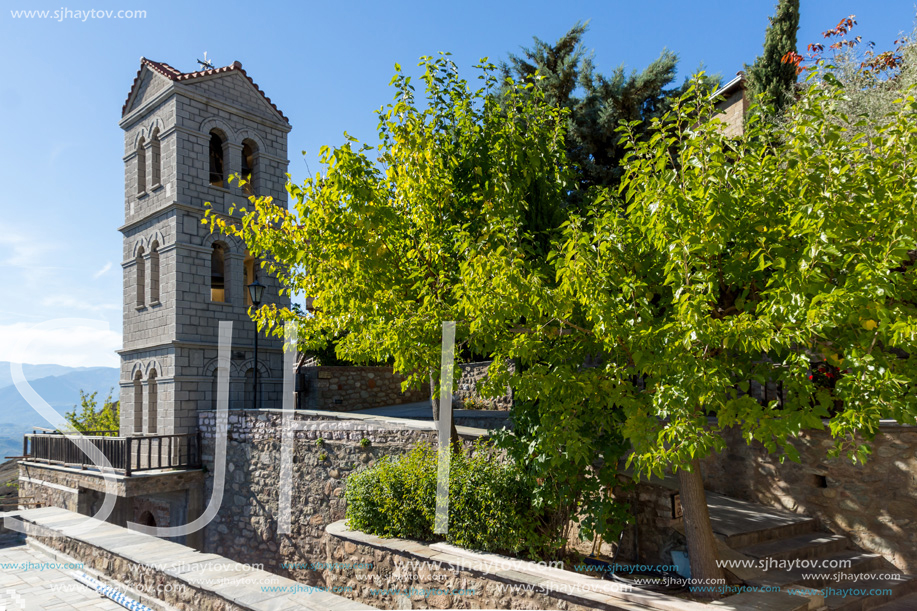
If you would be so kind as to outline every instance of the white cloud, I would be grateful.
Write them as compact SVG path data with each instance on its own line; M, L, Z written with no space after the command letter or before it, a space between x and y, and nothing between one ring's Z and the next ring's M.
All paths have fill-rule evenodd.
M38 264L44 255L56 249L51 242L42 242L27 235L20 231L14 231L8 232L4 231L0 236L0 264L11 267L22 268L44 267Z
M97 279L112 269L112 262L109 261L99 270L93 274L93 279Z
M74 367L99 366L118 367L121 360L114 351L122 347L122 337L120 333L111 329L106 322L84 319L54 319L38 324L17 323L0 326L0 360L36 364L56 364Z

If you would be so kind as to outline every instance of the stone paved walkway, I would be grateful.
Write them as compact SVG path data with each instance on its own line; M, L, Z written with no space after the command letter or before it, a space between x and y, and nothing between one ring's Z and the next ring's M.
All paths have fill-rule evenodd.
M75 580L71 575L75 568L55 568L63 566L59 561L21 543L0 547L0 608L10 611L55 610L73 610L77 609L85 611L118 610L123 611L123 607L99 594Z

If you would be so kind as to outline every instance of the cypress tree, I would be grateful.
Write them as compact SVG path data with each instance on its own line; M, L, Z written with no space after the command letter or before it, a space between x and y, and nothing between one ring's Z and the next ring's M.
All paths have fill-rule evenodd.
M799 0L780 0L774 16L769 18L770 22L766 32L762 55L758 57L752 66L746 66L748 89L752 101L756 101L759 96L763 96L768 103L773 105L774 116L781 114L794 100L794 86L796 82L796 68L792 63L783 63L782 58L790 51L796 51L797 43L797 32L799 25Z

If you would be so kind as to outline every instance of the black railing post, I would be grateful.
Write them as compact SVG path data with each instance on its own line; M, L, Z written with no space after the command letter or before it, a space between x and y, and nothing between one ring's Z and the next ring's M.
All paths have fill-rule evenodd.
M132 469L131 458L131 452L132 438L128 436L125 441L124 449L125 447L124 458L125 456L124 465L125 473L126 477L130 477Z
M25 457L29 456L28 455L28 436L24 436L23 439L23 450L22 455Z

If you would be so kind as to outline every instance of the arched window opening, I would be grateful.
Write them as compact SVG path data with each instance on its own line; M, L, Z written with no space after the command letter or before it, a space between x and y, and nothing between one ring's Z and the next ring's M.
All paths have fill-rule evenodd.
M150 152L151 154L151 174L150 178L151 186L154 189L160 186L161 182L161 162L160 145L159 130L157 127L153 132L151 136Z
M146 511L139 517L138 523L145 526L153 527L157 526L155 518L150 511Z
M141 372L137 371L134 377L133 384L134 397L133 414L133 432L136 434L142 434L143 425L142 376Z
M246 181L243 187L243 192L248 195L254 195L255 159L255 151L254 147L250 141L244 141L242 149L242 179Z
M146 192L146 161L145 140L141 137L138 143L136 154L137 192L138 194L142 194Z
M136 303L137 307L143 307L145 304L145 266L144 251L143 247L140 247L137 252L135 263L136 273L136 285L135 289L136 295Z
M244 302L246 306L251 306L252 304L250 293L247 287L255 281L255 258L247 253L246 254L243 266L244 273L243 284Z
M160 275L159 246L158 241L154 241L151 246L150 259L150 297L151 305L160 302Z
M148 378L148 421L147 430L149 434L156 434L158 429L158 397L157 376L156 369L150 371Z
M224 161L223 138L215 131L211 131L210 136L209 154L210 164L210 184L214 186L224 187Z
M211 301L216 302L226 302L225 271L225 257L223 247L219 244L214 244L211 257Z

